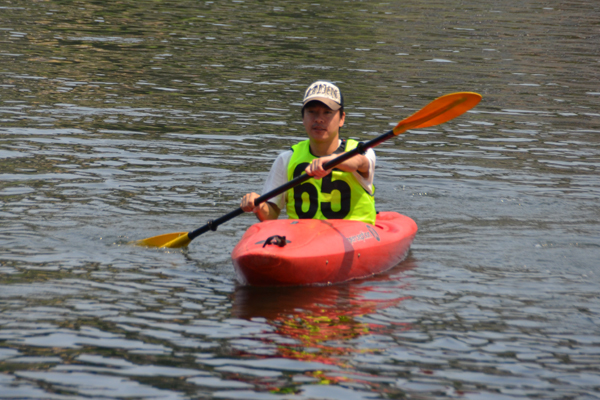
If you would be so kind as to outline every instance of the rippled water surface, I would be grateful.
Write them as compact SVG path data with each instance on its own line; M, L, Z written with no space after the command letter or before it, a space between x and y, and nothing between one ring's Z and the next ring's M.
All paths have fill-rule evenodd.
M600 177L600 107L599 4L594 1L355 1L304 2L290 1L11 1L0 3L0 399L362 399L395 398L520 399L600 399ZM335 80L345 93L347 119L342 135L363 140L379 135L438 96L457 91L478 91L484 98L474 110L441 126L409 132L377 148L377 209L397 211L414 218L420 228L407 261L387 273L371 279L322 288L258 289L237 284L229 254L254 217L243 215L193 241L187 250L156 250L127 245L129 241L168 232L192 230L236 208L243 193L260 190L274 156L305 136L298 112L304 88L315 79Z

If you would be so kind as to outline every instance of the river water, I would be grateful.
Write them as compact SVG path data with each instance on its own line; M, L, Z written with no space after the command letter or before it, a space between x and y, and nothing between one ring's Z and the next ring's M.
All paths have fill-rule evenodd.
M589 0L442 0L297 2L293 1L10 1L0 4L0 399L401 399L600 399L600 176L600 60L599 3ZM459 90L482 93L483 100L474 110L441 126L409 132L377 148L376 197L378 209L402 212L415 220L420 228L407 260L389 272L367 280L320 288L258 289L237 284L229 253L255 217L245 214L194 240L187 249L157 250L128 245L129 241L169 232L192 230L236 208L243 193L259 190L274 157L305 136L298 113L304 88L317 78L336 81L345 95L347 119L342 135L368 141L436 98Z

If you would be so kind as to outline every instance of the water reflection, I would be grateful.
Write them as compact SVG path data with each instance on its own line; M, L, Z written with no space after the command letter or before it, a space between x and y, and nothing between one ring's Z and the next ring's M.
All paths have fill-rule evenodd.
M372 319L378 312L397 305L408 297L402 295L404 285L397 274L414 267L416 261L408 259L395 269L372 280L332 286L276 288L238 287L234 293L232 315L239 318L265 322L272 327L275 336L263 339L264 343L276 345L276 350L270 352L262 367L268 367L271 359L275 357L269 368L281 368L279 358L302 361L305 378L321 385L360 382L377 390L376 375L355 372L351 359L355 356L379 353L385 350L381 347L382 339L392 334L411 329L411 324L400 321L391 321ZM291 391L310 390L305 387L301 389L295 385L284 385L273 392L284 393ZM378 337L372 343L367 337ZM259 354L254 347L250 354ZM253 362L246 366L257 364Z

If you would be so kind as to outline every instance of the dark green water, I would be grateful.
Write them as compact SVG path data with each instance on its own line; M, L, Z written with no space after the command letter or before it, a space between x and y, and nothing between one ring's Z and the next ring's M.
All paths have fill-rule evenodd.
M371 399L375 398L540 399L600 399L600 309L598 260L600 253L600 128L599 29L600 6L592 1L333 1L318 3L282 1L9 1L0 4L0 399ZM229 254L254 217L242 216L195 240L186 250L150 250L128 245L128 241L174 231L190 231L236 208L243 193L259 190L275 156L305 136L300 120L300 103L305 86L318 79L334 80L345 94L347 116L344 136L365 140L382 133L438 96L457 91L481 92L483 100L474 110L441 126L409 132L377 148L377 209L402 212L416 220L420 228L408 259L394 270L373 279L324 288L258 289L238 285Z

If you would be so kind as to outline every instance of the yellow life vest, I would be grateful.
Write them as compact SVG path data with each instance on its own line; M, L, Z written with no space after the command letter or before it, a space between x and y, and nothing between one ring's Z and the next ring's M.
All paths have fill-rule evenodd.
M362 221L367 223L374 224L376 215L374 196L366 191L351 172L345 172L334 168L330 174L319 180L311 178L304 183L293 188L288 191L286 208L289 218L296 219L344 219ZM287 176L289 181L302 174L307 166L316 158L310 152L310 143L308 139L292 146L293 154L288 165ZM357 141L349 139L346 143L345 152L353 149L358 145Z

